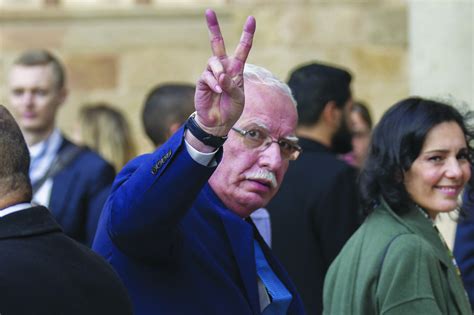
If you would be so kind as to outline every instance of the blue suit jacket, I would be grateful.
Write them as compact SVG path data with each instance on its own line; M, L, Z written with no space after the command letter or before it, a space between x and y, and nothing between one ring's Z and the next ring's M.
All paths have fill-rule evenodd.
M469 200L467 197L468 192L472 192L472 188L468 187L465 189L464 202L465 207L467 210L467 214L465 218L460 218L458 222L453 253L460 268L463 282L466 290L468 294L472 309L474 310L474 200Z
M53 177L53 183L49 205L49 208L56 220L61 226L67 235L84 244L91 246L94 237L101 211L108 195L115 176L114 168L97 154L86 148L63 169L63 170ZM64 138L60 151L69 146L74 146L76 145Z
M117 176L101 217L93 248L110 262L122 279L130 294L135 314L260 314L253 243L255 237L259 243L270 265L294 296L288 314L303 314L302 303L286 273L273 256L252 224L242 219L225 207L206 182L216 168L202 166L194 161L188 154L183 141L183 129L180 129L171 139L152 154L139 157L128 164Z

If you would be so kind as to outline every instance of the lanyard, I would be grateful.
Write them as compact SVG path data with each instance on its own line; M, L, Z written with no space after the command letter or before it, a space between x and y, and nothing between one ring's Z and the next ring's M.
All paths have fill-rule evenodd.
M423 210L420 206L416 205L416 208L429 220L433 227L436 231L442 243L447 251L448 255L450 258L455 269L457 275L461 278L461 273L455 258L452 252L449 248L444 238L437 227L434 222L429 216L424 209Z

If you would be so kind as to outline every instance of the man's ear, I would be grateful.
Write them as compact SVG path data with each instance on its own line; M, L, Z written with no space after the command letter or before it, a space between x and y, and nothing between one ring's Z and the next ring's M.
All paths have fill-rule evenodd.
M58 93L58 103L60 107L65 101L67 97L69 92L67 88L64 87L60 89Z
M335 102L336 101L331 101L327 102L324 108L321 116L324 120L327 125L337 127L340 123L340 116L342 115L342 111L338 108Z

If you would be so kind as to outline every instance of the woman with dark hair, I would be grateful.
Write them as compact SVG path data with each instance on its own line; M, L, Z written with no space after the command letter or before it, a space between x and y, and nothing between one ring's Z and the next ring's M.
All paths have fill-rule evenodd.
M397 103L386 112L374 130L368 156L360 177L361 199L368 216L363 224L347 243L331 266L326 276L324 290L324 314L431 314L472 314L460 277L459 271L451 253L433 222L438 213L454 211L459 208L458 198L471 175L470 157L473 150L469 143L474 134L466 119L455 108L439 102L418 98L410 98Z

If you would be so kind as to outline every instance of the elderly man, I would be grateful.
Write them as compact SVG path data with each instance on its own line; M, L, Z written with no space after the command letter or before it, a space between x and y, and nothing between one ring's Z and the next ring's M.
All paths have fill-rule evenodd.
M252 42L256 22L251 16L247 19L241 39L233 57L227 57L215 12L208 10L206 16L210 33L213 55L197 83L195 98L196 113L191 116L183 128L179 130L153 154L142 156L129 163L118 176L103 212L93 248L106 257L118 272L129 291L136 314L303 314L302 303L292 283L250 221L245 220L251 212L265 205L276 194L290 161L296 159L300 151L294 135L297 122L297 112L289 88L264 69L253 66L244 67Z
M66 236L45 207L31 205L32 187L28 176L30 160L28 148L17 124L6 108L0 105L0 259L0 314L7 314L120 314L127 315L132 314L131 306L126 290L112 268L97 254Z

